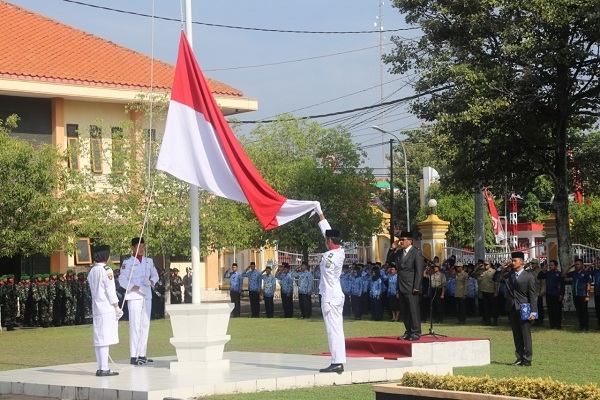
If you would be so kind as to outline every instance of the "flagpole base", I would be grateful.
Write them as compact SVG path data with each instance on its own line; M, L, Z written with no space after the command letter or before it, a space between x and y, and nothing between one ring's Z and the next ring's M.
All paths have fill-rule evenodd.
M169 314L173 332L170 342L176 349L177 361L171 363L171 370L176 371L207 364L222 368L228 368L230 360L223 360L224 345L232 338L226 334L233 303L205 303L203 304L183 304L167 305L166 310Z

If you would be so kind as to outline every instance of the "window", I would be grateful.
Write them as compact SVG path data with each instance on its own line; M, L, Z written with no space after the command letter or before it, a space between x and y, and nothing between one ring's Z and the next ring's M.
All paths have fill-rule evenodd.
M90 125L90 160L91 168L93 173L102 173L102 130L100 126Z
M111 173L123 173L125 165L125 154L123 154L124 148L124 142L123 129L119 127L111 127L112 146L112 150L111 154L112 162Z
M79 164L80 166L79 157L79 143L78 124L67 124L67 142L68 160L69 168L75 170L79 170Z

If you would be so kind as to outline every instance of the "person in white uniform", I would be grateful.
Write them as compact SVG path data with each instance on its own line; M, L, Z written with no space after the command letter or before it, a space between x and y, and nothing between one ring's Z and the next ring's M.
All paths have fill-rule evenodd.
M158 280L158 274L152 260L144 256L145 246L143 238L135 238L131 239L132 256L123 262L119 279L120 285L126 289L125 298L127 301L129 316L130 348L130 363L134 365L144 365L153 363L153 360L147 358L147 344L150 324L152 301L152 288Z
M344 249L341 246L340 230L333 230L326 219L319 204L316 209L320 219L319 226L325 239L325 243L328 249L321 257L320 266L320 272L319 293L321 296L321 307L327 333L329 347L331 354L331 363L329 367L318 370L323 373L334 372L340 374L344 371L343 365L346 361L346 357L345 340L343 328L343 308L345 297L340 284L340 278L345 257Z
M115 344L119 343L118 330L118 320L122 317L123 313L119 306L115 288L113 273L112 269L107 265L110 255L110 246L103 245L94 249L93 256L94 264L89 272L87 279L91 290L92 298L93 326L93 338L98 368L96 372L96 376L114 376L120 373L112 371L108 367L109 345Z

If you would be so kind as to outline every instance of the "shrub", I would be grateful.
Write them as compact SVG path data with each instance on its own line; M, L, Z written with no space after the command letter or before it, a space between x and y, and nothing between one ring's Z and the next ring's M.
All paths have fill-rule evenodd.
M445 390L462 391L467 392L545 400L600 400L600 390L596 384L577 385L573 384L567 384L549 379L520 377L495 379L488 376L480 377L452 376L453 375L439 376L424 373L405 373L401 381L401 386Z

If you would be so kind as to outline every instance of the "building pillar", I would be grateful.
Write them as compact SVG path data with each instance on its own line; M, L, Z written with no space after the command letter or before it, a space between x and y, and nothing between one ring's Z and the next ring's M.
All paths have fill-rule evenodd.
M430 214L426 220L417 223L417 225L421 234L421 249L424 256L431 261L436 256L442 260L446 258L446 256L443 252L443 248L446 247L446 234L451 222L440 220L436 214Z

